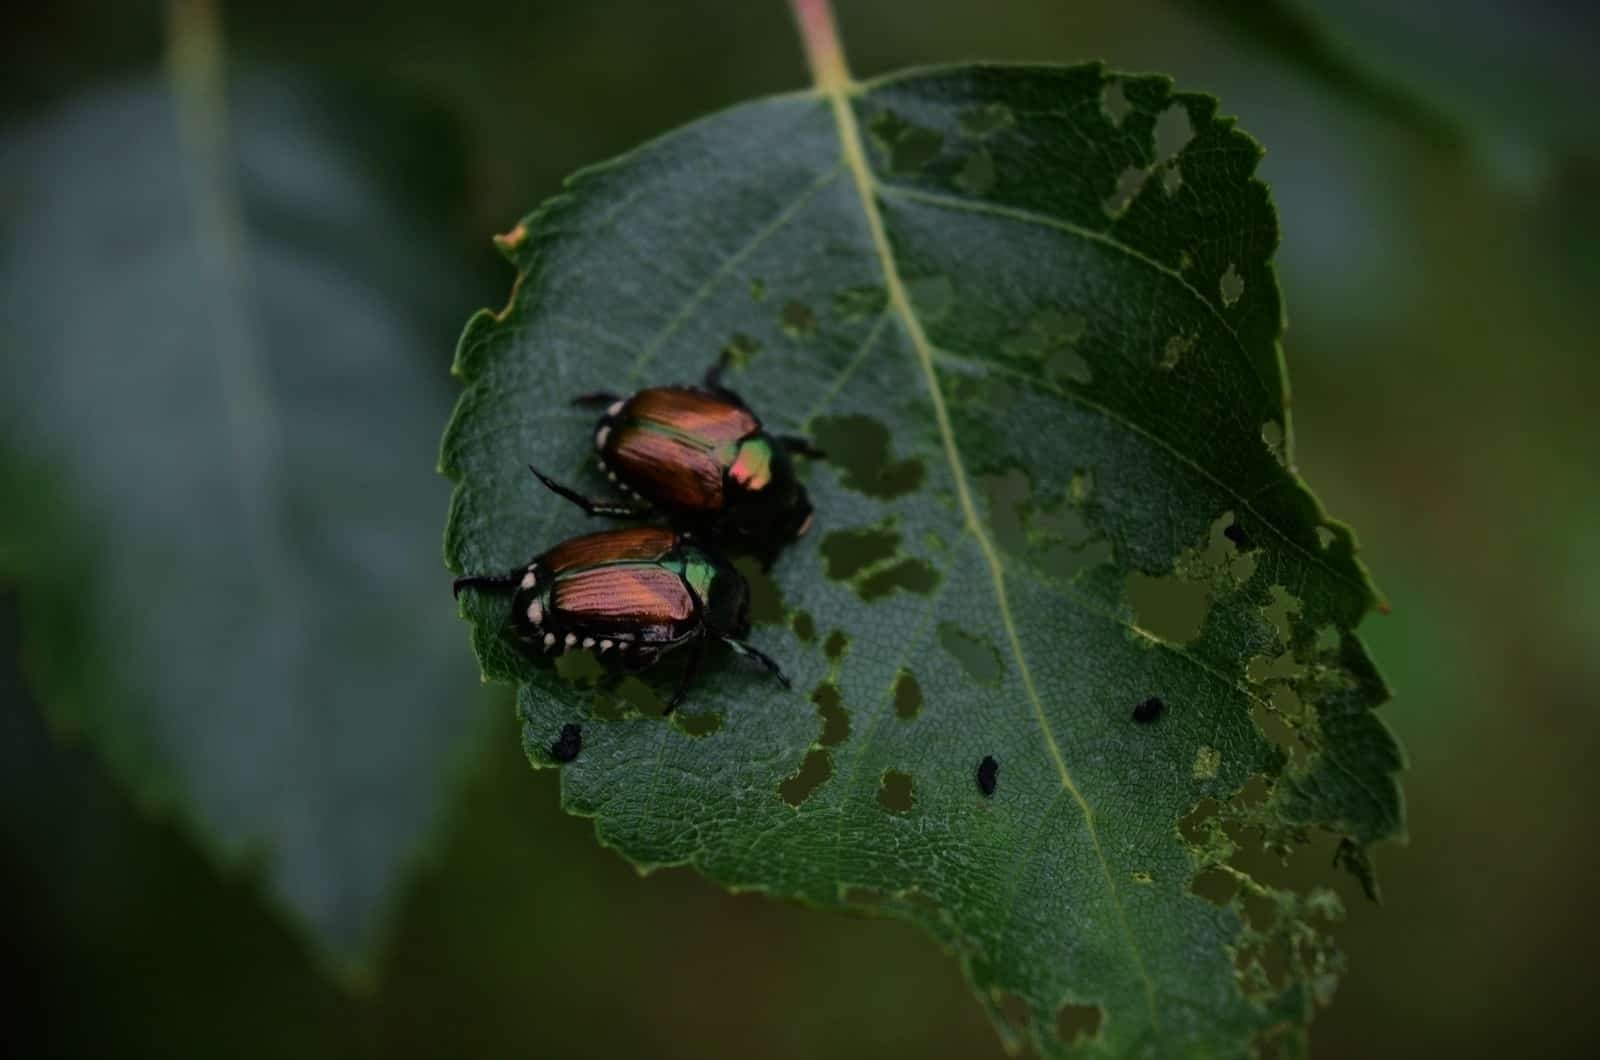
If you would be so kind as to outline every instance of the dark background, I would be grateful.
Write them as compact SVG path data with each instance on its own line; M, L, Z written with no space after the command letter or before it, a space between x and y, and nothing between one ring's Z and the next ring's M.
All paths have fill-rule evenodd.
M1467 2L1446 18L1368 1L1313 4L1364 69L1397 77L1430 117L1376 104L1226 17L1230 4L1035 0L840 0L841 31L858 76L947 59L1102 60L1120 69L1171 73L1182 88L1213 92L1269 150L1261 169L1278 203L1299 467L1334 515L1352 523L1393 610L1361 629L1397 693L1384 714L1408 749L1409 844L1378 849L1386 902L1375 908L1346 888L1348 976L1312 1031L1317 1056L1576 1056L1600 1043L1590 1006L1596 849L1586 829L1598 794L1600 447L1592 413L1600 392L1600 124L1593 119L1600 32L1584 5ZM507 699L463 689L461 710L482 712L425 855L401 884L376 958L357 971L335 964L276 915L254 864L218 867L174 820L140 811L82 739L52 733L42 708L50 692L26 682L28 631L13 594L0 588L0 953L13 970L0 1004L0 1040L37 1042L35 1055L320 1055L991 1056L1000 1046L950 958L907 924L825 916L754 896L729 897L682 869L643 879L556 807L556 774L526 768ZM290 82L315 77L425 117L444 147L422 152L400 178L447 203L457 256L441 263L468 288L455 319L502 300L511 279L487 240L558 188L561 177L715 108L806 83L800 50L781 0L651 2L277 0L223 4L231 65ZM161 5L62 0L8 10L0 88L6 127L18 128L85 91L159 72L164 36ZM453 395L446 332L435 361L440 394Z

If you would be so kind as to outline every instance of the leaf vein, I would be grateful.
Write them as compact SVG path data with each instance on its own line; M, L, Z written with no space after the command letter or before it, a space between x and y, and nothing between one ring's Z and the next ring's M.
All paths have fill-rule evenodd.
M1028 699L1062 783L1080 809L1136 969L1142 981L1151 1023L1157 1022L1153 984L1127 917L1095 824L1095 815L1071 776L1031 676L1007 598L1005 577L998 553L985 532L975 506L933 364L932 347L912 307L891 248L875 194L876 182L870 171L848 96L848 83L824 91L831 103L844 158L850 169L889 295L889 303L901 320L922 371L967 527L984 554L993 585L996 605Z
M1202 476L1233 499L1245 510L1258 519L1295 552L1337 579L1358 588L1365 594L1369 589L1362 581L1328 564L1326 560L1292 538L1274 522L1268 519L1252 506L1251 499L1290 483L1275 482L1265 489L1247 497L1168 442L1141 425L1084 395L998 362L947 349L935 348L934 352L942 359L999 373L1026 383L1099 414L1141 436ZM1182 547L1182 543L1175 543L1174 553Z
M884 193L937 208L1004 218L1027 225L1058 230L1113 249L1176 281L1196 299L1233 340L1234 347L1244 360L1249 375L1265 398L1275 399L1249 360L1247 351L1235 328L1219 309L1178 271L1109 235L1086 227L1026 210L989 203L977 203L941 194L884 183L872 178L874 186Z

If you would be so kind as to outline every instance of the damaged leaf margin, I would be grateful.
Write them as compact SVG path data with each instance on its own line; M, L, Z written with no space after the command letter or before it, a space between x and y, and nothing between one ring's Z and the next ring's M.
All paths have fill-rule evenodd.
M1321 835L1371 884L1368 844L1401 832L1397 745L1372 711L1389 694L1352 630L1377 601L1348 529L1328 519L1293 470L1272 252L1278 229L1264 186L1250 176L1261 150L1204 96L1173 93L1168 80L1054 67L937 68L748 104L716 115L579 176L500 244L519 270L510 305L469 322L455 365L466 386L445 440L441 468L457 482L445 547L453 571L504 569L589 524L526 487L527 460L583 475L590 421L564 404L567 393L691 379L729 342L754 351L733 382L778 430L840 430L824 448L868 454L805 470L823 529L789 549L771 574L779 619L755 631L797 679L791 696L728 664L714 667L684 711L709 723L661 722L646 696L571 686L510 650L498 637L505 601L464 596L485 676L516 682L530 760L546 766L552 733L582 717L585 752L563 769L563 804L642 869L688 863L730 888L918 920L958 957L1004 1039L1051 1054L1156 1055L1181 1043L1199 1055L1300 1051L1313 1005L1328 1001L1343 964L1326 936L1339 900L1323 888L1300 894L1273 881L1277 860ZM1131 586L1138 579L1177 586L1202 601L1199 618L1173 624ZM848 565L825 547L877 529L885 552ZM992 802L973 787L972 764L992 752L1004 767ZM934 572L864 593L865 580L906 562ZM1163 151L1157 126L1179 107L1189 138ZM1145 724L1130 709L1156 695L1166 708Z

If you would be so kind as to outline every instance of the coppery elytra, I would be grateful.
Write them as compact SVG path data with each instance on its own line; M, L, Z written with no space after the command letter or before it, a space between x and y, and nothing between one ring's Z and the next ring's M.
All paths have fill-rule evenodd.
M790 454L819 458L823 454L803 438L771 435L740 397L722 384L726 355L709 370L700 385L645 388L627 397L608 392L583 394L573 404L605 406L593 436L602 471L633 500L626 502L594 500L539 474L546 485L591 514L640 519L657 515L730 548L771 560L781 546L808 531L814 514L805 488L796 477Z
M499 575L467 575L454 580L455 593L466 587L515 589L507 631L530 654L558 654L573 650L589 650L602 662L630 672L647 668L672 651L686 647L694 649L667 708L669 712L682 702L711 642L720 641L764 666L787 687L791 685L776 661L744 641L750 627L748 586L742 574L716 549L692 540L687 532L668 527L640 527L603 531L569 539L533 558L524 568Z

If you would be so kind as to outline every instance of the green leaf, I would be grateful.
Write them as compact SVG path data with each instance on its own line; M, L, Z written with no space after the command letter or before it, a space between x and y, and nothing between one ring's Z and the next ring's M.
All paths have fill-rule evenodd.
M443 798L453 751L471 723L470 667L453 648L429 514L444 502L445 489L429 472L428 424L449 402L436 352L470 296L445 267L452 248L418 206L446 191L410 146L438 142L429 124L392 120L375 108L331 110L320 94L253 81L241 88L223 140L204 120L180 137L173 99L161 84L109 90L77 100L5 138L0 164L7 190L0 298L7 353L0 361L0 576L20 583L27 655L39 696L59 725L84 735L141 801L179 815L224 859L258 861L273 895L344 958L372 939L380 908Z
M593 416L566 403L576 393L694 379L731 342L744 351L731 382L776 431L812 434L831 456L804 469L818 524L777 561L753 638L795 677L792 693L733 656L717 660L678 713L665 721L637 681L583 688L517 653L500 636L505 596L464 594L485 674L518 683L526 752L540 766L564 723L583 723L583 752L563 770L563 804L641 868L688 863L727 886L918 920L955 952L1003 1035L1057 1056L1075 1043L1101 1055L1237 1055L1257 1037L1294 1047L1315 1000L1327 1001L1340 963L1324 933L1339 900L1280 888L1264 848L1287 851L1313 835L1347 838L1346 863L1367 869L1366 844L1400 831L1397 746L1372 711L1388 694L1352 631L1376 600L1347 529L1328 520L1292 470L1279 339L1282 311L1270 261L1278 230L1265 187L1250 178L1261 151L1203 96L1173 93L1166 78L1105 76L1098 67L943 68L751 103L711 117L578 177L502 241L519 270L510 305L469 322L456 360L465 388L444 441L442 467L457 482L445 544L454 571L506 571L590 523L527 476L530 459L597 494L607 489L589 450ZM974 777L985 755L999 762L997 792L983 798ZM1155 696L1165 706L1153 722L1135 722L1134 708ZM658 693L672 675L644 675Z

